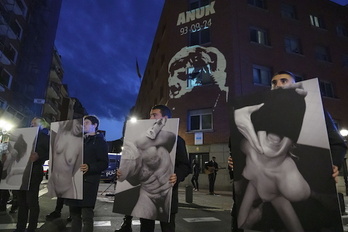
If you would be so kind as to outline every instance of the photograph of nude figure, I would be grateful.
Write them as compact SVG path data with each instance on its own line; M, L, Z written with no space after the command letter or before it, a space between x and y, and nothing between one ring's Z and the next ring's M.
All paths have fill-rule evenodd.
M48 192L51 197L56 197L72 199L83 199L83 173L78 169L83 162L83 134L82 119L73 119L75 120L70 120L51 123L51 128L49 162L49 171Z
M29 128L22 128L12 129L8 136L8 141L3 141L2 146L1 153L1 157L3 164L3 168L0 174L0 189L21 190L28 190L30 179L31 171L32 163L28 161L32 151L36 144L36 140L38 132L38 128L31 127Z
M237 224L240 229L256 231L284 231L291 232L314 231L343 231L335 180L332 176L333 166L319 87L317 78L301 82L294 88L272 90L258 94L237 98L233 101L231 111L231 149L234 165L234 178L235 198L237 210Z
M179 119L172 119L163 118L156 120L152 119L133 122L127 121L122 154L119 171L122 174L118 177L113 212L118 213L135 216L136 217L164 221L168 221L170 213L172 189L172 184L168 182L170 177L174 172L174 168Z

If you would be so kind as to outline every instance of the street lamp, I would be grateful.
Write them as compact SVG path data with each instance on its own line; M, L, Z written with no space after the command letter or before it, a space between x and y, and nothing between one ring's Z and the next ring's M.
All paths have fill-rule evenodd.
M5 133L9 131L14 127L13 124L10 123L4 120L0 120L0 128L3 134L4 133Z
M344 137L348 136L348 130L343 128L343 129L340 130L340 134Z
M348 173L346 160L347 158L347 153L346 153L343 164L344 179L346 191L346 196L348 196L348 180L347 173ZM340 134L344 137L344 141L347 142L346 138L348 135L348 130L343 128L343 129L340 130Z

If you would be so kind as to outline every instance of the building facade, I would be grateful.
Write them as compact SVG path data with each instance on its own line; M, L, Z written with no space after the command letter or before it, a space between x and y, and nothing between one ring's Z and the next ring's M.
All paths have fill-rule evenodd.
M229 102L235 97L270 89L270 80L274 72L288 70L294 73L299 81L318 77L324 106L329 111L340 129L348 127L348 7L342 6L327 0L245 0L241 1L221 0L177 0L165 2L134 110L136 117L147 118L151 107L156 104L167 104L173 111L173 117L180 118L179 135L185 139L190 157L199 161L202 167L214 155L221 168L226 168L229 151L228 143L230 135L229 128ZM230 189L228 170L222 169L217 173L216 189ZM203 187L207 187L208 183L206 176L201 176L200 181Z
M48 0L44 1L30 0L0 0L0 69L1 73L0 84L0 113L1 118L9 121L18 127L28 126L31 119L35 116L42 116L43 109L51 66L55 38L61 5L61 0Z

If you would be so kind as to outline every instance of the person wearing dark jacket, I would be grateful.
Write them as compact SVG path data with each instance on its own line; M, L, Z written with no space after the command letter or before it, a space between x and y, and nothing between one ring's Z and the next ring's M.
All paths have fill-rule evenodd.
M160 223L162 232L175 232L175 216L178 211L178 184L183 181L191 172L191 167L186 149L185 142L179 135L177 138L176 159L175 157L174 175L173 173L168 181L173 184L171 204L170 220L167 222L161 221ZM170 109L166 106L162 105L157 105L151 108L150 115L150 119L154 119L158 120L162 118L171 118L171 113ZM149 232L154 231L155 227L155 220L140 218L141 225L140 232ZM131 226L132 220L132 216L126 215L124 218L124 223L120 226L122 227L114 232L131 232L132 230ZM122 177L122 173L118 171L117 175Z
M18 200L18 218L15 232L25 232L23 231L31 232L35 231L37 227L38 219L40 210L39 203L39 196L40 185L43 178L43 165L46 160L48 160L49 154L49 136L48 123L42 118L36 117L32 120L31 125L33 127L39 127L36 144L32 151L26 168L25 169L23 176L22 184L17 194ZM29 222L28 228L26 229L27 222ZM30 182L28 181L30 176ZM30 173L31 168L31 175Z
M108 150L106 142L103 135L97 132L99 124L99 119L95 116L89 115L84 117L83 125L84 131L84 150L83 159L84 163L80 167L80 169L83 173L83 200L71 199L66 199L65 202L69 207L70 213L72 219L71 226L71 231L82 231L82 222L83 224L83 231L89 232L93 230L93 224L94 210L100 179L101 172L108 167Z
M331 153L332 163L332 177L337 181L337 177L339 173L339 170L343 163L347 147L342 137L339 133L329 113L324 109L324 115ZM280 71L273 76L271 82L271 89L274 90L279 88L283 88L287 89L291 88L296 89L297 94L303 94L303 90L296 84L295 75L288 71ZM236 205L234 203L231 212L232 220L232 225L231 232L242 232L243 230L238 228L237 221L238 214ZM241 176L241 173L245 164L242 163L246 161L240 160L239 164L234 166L232 157L229 157L228 162L229 166L235 170L240 174L235 176ZM231 153L237 150L239 145L234 141L230 140L231 144L230 145ZM240 182L237 179L233 184L233 200L235 203L236 197L235 192L235 188L236 182Z

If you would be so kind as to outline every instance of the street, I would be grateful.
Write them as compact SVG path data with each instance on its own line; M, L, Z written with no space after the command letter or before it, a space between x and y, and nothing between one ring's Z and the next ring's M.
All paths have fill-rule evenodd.
M185 198L185 186L180 186L179 191L179 212L176 216L176 231L181 232L209 231L220 232L230 231L230 210L232 203L232 199L231 192L221 192L217 191L218 196L207 195L208 191L204 189L198 192L193 192L193 203L186 203ZM95 218L94 216L95 225L94 232L111 232L118 228L122 223L123 215L112 212L113 202L114 184L101 183L99 188L98 197L95 209ZM39 227L38 231L42 232L69 231L70 223L65 222L68 216L68 207L64 206L62 211L62 215L61 219L57 219L52 222L46 222L45 216L54 210L56 199L48 196L47 191L47 180L44 180L41 185L40 196L40 206ZM7 214L0 215L0 231L9 232L15 229L17 218L17 213L13 214ZM138 218L134 218L132 227L134 232L140 231L140 227ZM155 231L161 231L159 223L157 221ZM8 212L10 206L8 204Z

